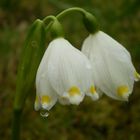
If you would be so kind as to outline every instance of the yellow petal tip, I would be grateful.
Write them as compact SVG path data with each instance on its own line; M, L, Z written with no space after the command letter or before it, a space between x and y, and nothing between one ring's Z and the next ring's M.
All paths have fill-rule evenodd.
M117 92L118 96L122 97L126 99L127 99L129 95L128 91L129 93L129 89L128 86L125 85L121 85L123 86L119 86L117 89Z
M43 105L43 103L50 103L51 102L51 98L49 96L45 95L43 96L42 96L41 100Z
M134 74L135 80L138 81L140 80L140 74L139 73L135 71Z
M69 95L72 96L76 95L80 95L80 89L78 87L75 86L71 87L68 91Z
M95 94L96 92L95 87L93 86L90 87L90 92L91 94Z

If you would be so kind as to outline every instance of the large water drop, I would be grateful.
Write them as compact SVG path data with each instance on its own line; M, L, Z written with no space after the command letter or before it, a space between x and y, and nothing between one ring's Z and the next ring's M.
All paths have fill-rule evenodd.
M49 115L48 111L43 109L40 111L40 115L45 118L47 118Z

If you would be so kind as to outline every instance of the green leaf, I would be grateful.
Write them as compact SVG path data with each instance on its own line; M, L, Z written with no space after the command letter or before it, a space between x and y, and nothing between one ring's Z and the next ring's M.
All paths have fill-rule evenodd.
M33 87L35 82L36 73L43 55L45 51L45 45L46 39L44 23L41 20L37 19L33 24L29 30L27 37L24 44L22 52L21 59L18 70L16 90L15 101L14 107L17 108L22 108L24 105L25 100L30 91Z

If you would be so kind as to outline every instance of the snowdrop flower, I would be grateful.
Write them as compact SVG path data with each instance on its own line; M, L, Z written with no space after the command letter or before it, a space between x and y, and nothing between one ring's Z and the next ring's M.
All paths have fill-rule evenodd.
M42 108L46 110L50 110L58 100L62 104L73 104L78 105L83 99L85 95L85 94L89 96L94 100L98 100L98 95L95 91L91 65L87 57L81 52L77 49L72 46L68 41L63 38L57 38L50 43L43 57L37 72L36 79L36 90L37 92L35 104L35 110L38 110Z
M101 91L107 95L115 99L119 100L123 100L127 101L130 94L132 93L134 81L138 81L140 78L140 76L136 71L132 63L131 57L128 51L120 44L112 38L103 32L99 31L94 34L89 35L85 40L82 47L82 51L89 59L90 60L94 70L93 71L93 75L95 83L95 86Z

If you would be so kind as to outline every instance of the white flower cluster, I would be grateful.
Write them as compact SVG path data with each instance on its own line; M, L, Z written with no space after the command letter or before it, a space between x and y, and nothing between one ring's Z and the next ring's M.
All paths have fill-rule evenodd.
M104 93L114 99L127 101L129 96L132 92L134 83L134 81L138 81L140 79L140 75L136 71L132 63L131 57L128 51L120 44L102 31L99 31L94 34L90 34L85 40L82 47L82 52L72 46L66 39L62 38L58 38L52 41L49 45L43 57L37 72L36 79L36 90L37 92L35 104L35 110L43 109L49 111L55 104L58 100L62 104L73 104L78 105L83 100L86 95L92 98L92 100L96 100Z

